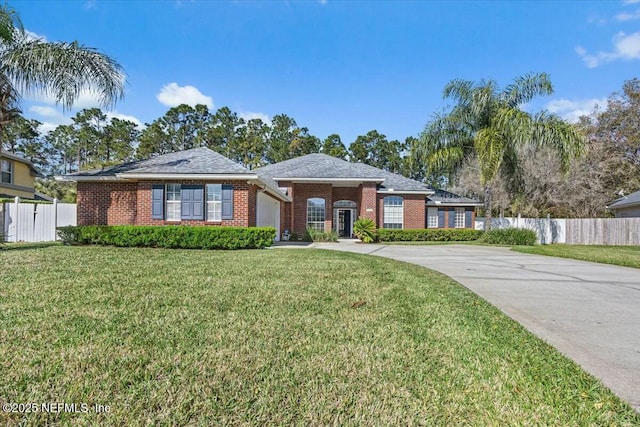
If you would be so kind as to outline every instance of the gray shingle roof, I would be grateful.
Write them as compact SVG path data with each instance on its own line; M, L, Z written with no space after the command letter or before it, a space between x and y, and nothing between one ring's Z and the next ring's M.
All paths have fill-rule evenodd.
M382 190L394 189L396 191L421 191L428 192L433 191L430 187L420 182L361 163L353 163L323 154L317 153L307 155L266 166L254 170L258 175L280 180L299 179L339 179L370 180L384 180L380 186Z
M446 204L446 203L463 204L478 204L480 203L476 200L462 196L440 189L436 189L434 194L427 197L428 202L438 202Z
M616 209L640 204L640 190L630 194L624 197L619 198L609 205L609 209Z
M106 177L124 173L147 174L244 174L253 175L251 171L216 152L205 147L201 147L162 155L148 159L97 169L78 172L66 175L70 177Z

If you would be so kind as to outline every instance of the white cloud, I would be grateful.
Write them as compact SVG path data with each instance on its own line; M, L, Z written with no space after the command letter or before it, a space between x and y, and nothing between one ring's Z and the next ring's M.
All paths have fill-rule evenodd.
M31 31L25 29L25 33L27 37L27 39L32 40L40 40L44 42L48 41L47 40L46 36L41 35Z
M635 4L640 3L640 0L625 0L624 3L626 5Z
M110 121L113 118L117 118L117 119L130 121L136 124L139 128L139 129L143 129L145 127L143 123L137 118L133 116L120 113L116 111L105 112L105 114Z
M592 98L594 99L577 100L559 99L553 100L546 104L545 108L549 111L560 116L566 121L574 123L579 121L580 116L588 115L591 114L596 107L602 108L606 108L607 104L607 98Z
M594 68L609 62L620 59L629 60L636 59L640 59L640 32L633 33L628 35L623 32L620 32L613 37L614 50L610 52L599 52L596 54L588 54L586 50L581 46L576 47L575 51L580 56L581 56L588 68Z
M57 126L65 124L71 124L72 122L71 118L65 116L62 112L53 107L49 106L33 105L27 110L34 115L37 121L38 119L42 124L38 127L41 134L46 134L50 131L54 130ZM44 117L44 121L40 119Z
M205 104L210 110L214 106L212 98L203 94L194 86L180 86L174 82L163 86L157 96L158 101L164 105L171 107L174 107L182 104L186 104L193 107L197 104Z
M50 106L40 106L37 105L29 107L29 111L43 117L54 118L64 118L63 114L58 110Z
M99 108L100 106L99 96L92 91L86 90L81 91L81 92L71 108L72 110L90 108ZM56 101L54 96L50 93L44 92L46 93L34 93L27 97L29 99L38 102L43 102L50 105L57 105Z
M260 119L266 124L271 125L271 120L268 115L264 114L265 113L253 112L239 112L238 116L248 122L249 120L254 119Z
M39 128L41 133L45 134L60 125L73 123L73 120L69 117L65 116L62 111L51 106L33 105L28 110L35 118L43 123ZM112 118L116 118L130 121L138 125L139 129L144 129L144 125L137 117L121 113L117 111L108 111L104 113L109 121ZM40 120L42 118L45 120Z
M41 135L45 135L49 133L49 132L54 130L61 124L57 123L48 122L44 121L38 128L38 132L39 131Z
M639 9L632 13L625 12L615 15L615 19L619 21L627 21L640 19L640 9Z

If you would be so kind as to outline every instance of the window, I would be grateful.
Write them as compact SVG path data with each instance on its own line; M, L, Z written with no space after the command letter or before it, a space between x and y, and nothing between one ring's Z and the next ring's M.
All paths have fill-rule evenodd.
M461 207L459 208L455 208L455 228L465 228L465 208Z
M12 175L12 166L13 166L11 161L5 159L1 159L3 160L0 160L0 182L10 184L13 182Z
M166 184L166 212L165 217L166 221L181 221L181 184Z
M325 200L321 198L311 198L307 200L307 226L317 231L321 232L325 232Z
M356 209L356 204L354 201L346 200L341 200L334 202L334 208L347 208Z
M222 221L222 184L207 184L207 215L206 217L207 221Z
M383 228L390 228L399 229L403 228L403 198L398 196L388 196L384 198L383 224Z
M427 227L430 228L438 228L438 208L433 208L429 207L428 209L427 216Z

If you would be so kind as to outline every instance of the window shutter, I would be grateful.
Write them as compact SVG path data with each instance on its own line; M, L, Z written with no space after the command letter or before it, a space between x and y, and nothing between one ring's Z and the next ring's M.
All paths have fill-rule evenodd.
M163 207L164 203L164 186L160 184L152 186L152 219L158 219L162 220L164 211Z
M192 215L193 219L200 220L204 220L204 187L194 187L192 190Z
M233 219L233 185L229 184L222 184L222 220L228 220Z
M472 210L468 209L465 212L465 227L468 228L475 228L474 225L473 223L472 225Z
M455 228L455 208L451 208L449 209L448 226L450 228Z
M192 204L192 197L193 189L189 187L183 185L181 188L181 219L193 219Z
M443 209L438 209L438 228L444 228L445 226L445 210Z

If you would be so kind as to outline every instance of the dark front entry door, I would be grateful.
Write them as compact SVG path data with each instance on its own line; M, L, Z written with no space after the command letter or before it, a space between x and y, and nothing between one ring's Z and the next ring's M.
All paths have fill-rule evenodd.
M338 209L338 233L339 237L343 237L350 238L352 234L351 225L351 209Z

